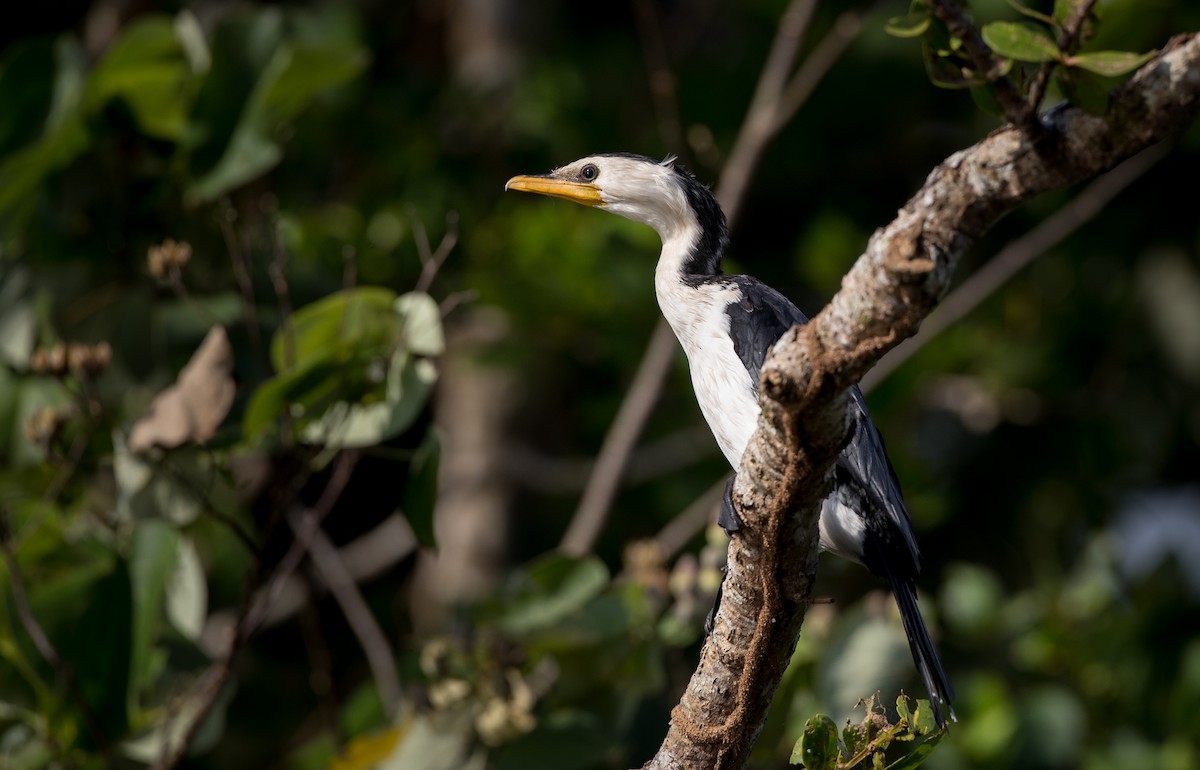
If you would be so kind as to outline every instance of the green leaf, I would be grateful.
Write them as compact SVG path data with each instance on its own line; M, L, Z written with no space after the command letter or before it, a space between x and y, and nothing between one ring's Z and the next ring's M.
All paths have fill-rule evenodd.
M394 300L394 310L402 318L404 345L411 353L428 356L436 356L444 352L445 344L440 310L436 302L427 294L420 292L409 292Z
M1055 19L1025 5L1015 0L1007 0L1008 5L1021 14L1039 21L1045 24L1050 25L1055 24Z
M282 159L283 148L276 138L278 131L292 121L322 92L351 80L365 68L369 56L361 46L339 42L321 44L301 43L284 43L277 48L260 75L222 156L210 170L195 181L186 191L185 200L191 205L209 202L270 170Z
M207 584L202 562L191 539L184 537L179 541L178 556L166 587L166 614L173 627L193 643L198 643L207 615Z
M524 574L531 585L505 605L498 624L511 634L526 634L546 628L560 622L583 607L586 603L599 594L608 583L609 577L608 570L601 561L593 557L576 558L554 553L531 565Z
M981 31L984 41L996 54L1020 61L1033 62L1042 62L1061 59L1062 55L1057 46L1041 27L1025 22L993 22L983 26Z
M131 681L132 685L130 706L136 705L138 691L151 683L158 672L154 670L152 650L160 635L163 605L169 580L178 559L179 535L175 528L160 520L146 520L138 523L130 540L129 566L132 589L133 613L131 663Z
M885 33L898 38L913 38L921 36L929 29L932 19L932 14L929 8L918 11L912 11L906 16L889 18L884 27Z
M389 366L385 401L368 404L338 401L305 427L302 434L304 441L332 448L359 448L377 445L400 434L412 424L427 402L437 375L436 367L429 360L412 358L405 350L398 350Z
M886 766L886 770L914 770L922 765L926 759L930 756L945 733L939 732L915 746L909 753Z
M401 323L393 306L398 301L394 291L381 287L365 286L337 292L298 309L286 324L277 331L271 341L270 354L272 364L278 373L301 367L343 348L351 347L368 358L388 354L400 332Z
M287 415L301 425L321 414L334 399L345 382L347 373L338 356L332 354L325 359L311 362L303 367L291 370L261 383L251 396L243 417L243 435L248 439L258 439L274 422Z
M912 731L920 735L927 735L933 732L937 728L933 715L931 704L928 699L918 699L911 726Z
M107 51L93 72L86 87L85 103L88 111L96 111L111 99L119 98L128 105L142 131L150 136L171 140L180 140L185 132L192 94L186 85L192 71L176 33L174 22L168 17L160 15L146 15L130 23Z
M432 428L426 435L412 460L404 493L403 512L420 545L429 548L437 548L433 522L438 490L438 474L440 462L441 446L440 436L436 428Z
M1136 70L1156 55L1155 51L1139 54L1131 52L1117 51L1099 51L1073 55L1068 57L1065 62L1068 66L1086 70L1095 74L1108 77L1119 77Z
M831 718L823 714L818 714L807 720L802 735L797 741L791 754L790 763L803 765L806 770L836 770L839 754L837 727Z

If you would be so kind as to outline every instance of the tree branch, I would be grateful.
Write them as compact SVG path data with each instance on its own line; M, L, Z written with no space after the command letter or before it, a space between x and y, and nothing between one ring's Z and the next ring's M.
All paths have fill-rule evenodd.
M817 524L821 503L829 488L829 469L847 433L845 391L900 340L912 335L940 299L963 252L1002 216L1036 195L1090 178L1192 122L1200 110L1200 33L1175 37L1163 52L1114 93L1108 115L1099 118L1067 106L1048 113L1040 122L1062 137L1053 156L1034 151L1032 138L1016 127L1006 126L937 166L891 224L876 231L834 298L807 326L792 328L777 344L764 365L760 385L761 418L737 474L733 499L745 526L732 541L722 604L698 666L675 711L665 741L645 768L742 768L793 650L810 596L817 551Z

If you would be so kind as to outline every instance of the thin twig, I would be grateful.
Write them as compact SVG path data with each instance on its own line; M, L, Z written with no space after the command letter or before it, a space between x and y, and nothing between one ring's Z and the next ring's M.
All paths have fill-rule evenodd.
M264 591L260 593L253 591L258 579L250 581L236 621L230 630L229 641L225 652L202 677L202 684L194 696L199 705L178 743L169 754L156 764L154 770L170 770L181 762L216 702L220 693L232 670L233 662L245 643L261 626L281 588L295 571L307 550L313 536L344 491L360 456L357 451L347 450L340 455L323 492L316 504L301 514L294 541L284 557L275 568Z
M247 636L253 634L262 623L286 580L298 567L320 525L344 490L361 455L357 450L346 450L339 455L325 489L316 504L302 513L299 524L293 526L295 537L291 546L276 568L260 600L256 602L246 619L242 633Z
M933 14L945 24L950 34L961 41L963 49L970 58L977 72L988 80L1007 120L1014 125L1020 127L1031 137L1038 136L1036 110L1030 110L1011 79L1006 76L991 77L998 69L998 62L992 51L984 41L979 31L960 5L953 0L933 0Z
M319 528L311 533L308 552L355 634L365 654L388 718L395 716L401 700L400 679L388 640L379 626L337 550ZM288 519L298 539L301 534L301 516L294 512Z
M1087 0L1083 3L1075 6L1065 22L1056 45L1063 54L1068 55L1074 53L1080 42L1080 37L1086 21L1091 15L1097 0ZM1043 63L1030 85L1027 101L1027 109L1035 113L1039 110L1053 71L1061 64L1058 60L1050 59Z
M676 342L673 333L665 322L660 322L656 328L631 385L605 438L594 469L582 496L580 503L560 544L565 553L579 555L590 552L601 530L619 485L619 479L644 425L662 389L667 371L676 354Z
M796 114L831 68L861 32L863 27L862 14L856 11L846 11L838 17L829 33L817 44L803 62L782 93L775 117L774 133L778 133Z
M767 144L782 124L778 116L779 102L815 6L815 0L792 0L782 17L745 116L720 178L715 194L731 228L739 213L742 199Z
M421 292L427 292L440 269L457 243L458 235L458 216L456 212L448 212L446 216L446 230L436 250L431 252L429 242L423 226L414 217L414 235L422 265L422 270L414 287L414 291Z
M961 319L994 293L1024 267L1094 218L1124 189L1142 176L1169 153L1169 148L1161 143L1141 152L1095 180L1072 200L1025 235L1009 243L986 264L965 280L941 302L938 308L923 322L919 333L899 344L880 360L861 380L862 391L870 391L933 339Z
M170 454L163 456L160 468L179 483L199 501L207 514L229 529L242 544L250 555L260 559L262 552L249 531L229 514L219 509L203 488L186 473L182 467L178 467L169 462Z

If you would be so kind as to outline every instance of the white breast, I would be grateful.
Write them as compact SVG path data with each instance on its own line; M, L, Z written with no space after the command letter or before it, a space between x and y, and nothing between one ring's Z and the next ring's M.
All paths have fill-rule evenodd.
M701 410L722 452L735 470L756 426L759 411L750 374L736 353L729 332L729 319L724 307L741 297L738 289L731 285L707 284L696 287L686 285L673 276L656 275L656 294L663 313L679 340L688 358L694 391Z

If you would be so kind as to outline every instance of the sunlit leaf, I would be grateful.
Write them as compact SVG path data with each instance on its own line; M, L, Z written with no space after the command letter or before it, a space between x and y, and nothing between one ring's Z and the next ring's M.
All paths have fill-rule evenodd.
M381 355L389 351L400 331L401 325L392 304L398 301L394 292L382 287L365 286L337 292L298 309L272 339L270 349L271 362L278 373L301 367L342 347L369 348L373 354Z
M981 31L984 41L998 55L1026 62L1040 62L1061 59L1062 55L1055 43L1042 28L1026 22L993 22L983 26Z
M906 16L889 18L885 25L884 30L887 34L900 38L911 38L918 37L923 34L929 29L932 19L932 15L928 8L921 11L913 12Z
M372 770L391 755L407 731L402 728L391 728L375 734L358 737L350 741L343 752L329 764L329 770Z
M829 716L819 714L812 717L806 722L803 733L794 746L790 759L790 764L802 764L806 770L835 770L839 757L839 747L837 726Z
M944 732L939 732L914 746L909 753L886 766L886 770L914 770L923 765L925 761L931 754L944 735Z
M203 565L192 541L184 536L179 542L177 559L166 587L166 614L173 627L189 640L198 643L207 614L207 584Z
M1068 66L1083 69L1101 76L1112 77L1119 77L1127 74L1137 69L1155 56L1155 51L1140 54L1121 51L1099 51L1072 55L1068 57L1065 62Z
M285 416L298 421L307 421L320 414L336 397L345 380L343 366L336 356L330 355L327 359L314 361L303 367L293 369L261 383L252 394L243 416L243 435L248 439L259 439L273 423Z
M306 425L302 435L306 442L333 448L360 448L376 445L398 435L410 426L424 407L437 377L436 367L429 360L413 358L401 349L393 357L388 369L385 400L367 404L339 401L333 404L318 417Z
M86 102L89 110L97 110L110 99L119 98L128 105L142 131L157 138L177 140L183 137L192 94L184 86L192 71L175 31L173 20L163 15L145 15L130 23L108 49L88 80Z
M402 318L404 345L411 353L419 355L436 356L444 352L445 342L442 327L440 311L436 302L427 294L419 292L410 292L396 299L394 309Z

